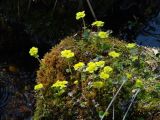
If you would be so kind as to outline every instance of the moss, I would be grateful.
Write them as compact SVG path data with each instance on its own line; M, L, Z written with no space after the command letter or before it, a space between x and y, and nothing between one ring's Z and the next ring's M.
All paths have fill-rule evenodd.
M134 106L134 113L138 113L138 111L141 111L141 115L148 114L152 111L158 111L159 102L158 100L159 94L154 85L158 83L158 81L152 79L155 75L150 65L146 61L151 59L152 61L153 56L148 55L149 51L142 47L137 47L133 53L130 53L126 47L125 47L127 43L116 39L111 37L107 39L98 39L102 41L95 44L92 40L87 42L82 40L78 40L72 37L66 37L61 43L54 47L46 54L42 60L43 66L42 64L40 68L37 73L37 83L41 83L45 86L43 90L38 92L37 98L36 107L34 118L35 120L52 119L58 119L56 120L65 119L78 119L95 120L99 119L98 111L104 111L111 100L113 96L113 90L117 91L118 87L120 86L121 82L127 72L131 72L133 75L133 79L128 79L128 80L118 96L114 104L115 104L116 120L120 119L128 106L132 95L135 88L134 84L136 80L134 78L138 77L142 78L145 87L141 91L137 98L136 103ZM105 86L100 89L92 88L88 87L90 82L94 81L94 76L88 77L85 81L81 82L80 79L81 73L74 71L72 67L71 68L72 74L65 71L68 67L68 61L60 56L60 52L66 49L69 49L75 53L75 57L70 61L70 66L72 66L80 61L86 63L94 59L101 59L102 56L104 61L105 59L106 65L111 65L115 71L111 74L111 78L106 82L105 81ZM67 80L69 83L64 93L59 96L56 95L54 90L49 87L58 80ZM112 51L113 50L121 53L120 59L118 58L114 59L108 56L108 52ZM139 55L139 59L131 62L130 57L138 54ZM112 110L109 110L109 114L108 119L110 119ZM73 84L75 80L79 81L78 85Z

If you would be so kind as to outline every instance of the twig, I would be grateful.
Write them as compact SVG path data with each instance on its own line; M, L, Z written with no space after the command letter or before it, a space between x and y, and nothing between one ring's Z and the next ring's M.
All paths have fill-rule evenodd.
M131 107L136 97L140 91L140 90L139 88L135 94L134 94L130 104L125 114L126 115L124 115L122 120L125 120L126 117L129 111L129 110Z
M95 13L91 4L89 0L87 0L88 5L92 14L92 16L93 16L96 21L97 19Z
M112 116L112 120L116 119L115 118L115 109L114 102L112 106L113 106L113 110L112 113L113 111ZM113 98L115 94L115 88L113 88Z
M101 118L101 120L104 120L102 119L106 116L105 115L108 111L112 104L116 98L121 89L126 81L125 79L123 82L114 96L108 106Z
M27 11L28 12L29 12L31 5L32 0L29 0Z
M55 0L55 1L52 11L52 16L54 12L57 5L57 0Z
M113 109L112 120L114 120L115 115L115 111L114 102L113 105Z

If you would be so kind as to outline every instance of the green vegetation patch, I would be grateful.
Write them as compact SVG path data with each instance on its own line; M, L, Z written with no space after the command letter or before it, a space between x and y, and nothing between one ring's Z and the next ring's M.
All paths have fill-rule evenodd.
M105 24L101 21L96 21L92 23L92 27L96 27L97 31L92 31L86 27L84 19L85 15L84 11L76 13L76 20L82 20L84 26L82 32L76 36L72 37L68 37L61 41L61 43L54 47L46 54L42 60L39 59L38 54L38 50L33 47L30 51L31 56L37 58L40 62L40 67L37 73L37 84L35 87L36 93L36 107L34 117L35 120L49 120L53 119L58 120L96 120L110 119L114 116L116 120L128 118L128 116L134 116L135 119L142 118L146 118L151 113L159 111L160 102L158 98L160 97L159 87L159 70L157 73L157 69L160 65L159 61L160 59L158 55L158 50L154 50L138 46L134 43L127 43L111 37L108 31L102 31L101 27Z

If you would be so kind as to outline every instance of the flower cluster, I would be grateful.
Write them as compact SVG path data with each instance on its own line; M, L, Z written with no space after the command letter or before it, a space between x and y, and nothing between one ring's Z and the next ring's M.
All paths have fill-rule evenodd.
M105 80L109 78L110 77L109 74L106 73L102 71L102 73L101 71L99 75L100 77L100 78Z
M98 37L103 38L101 39L108 38L109 34L106 32L101 31L98 33Z
M32 56L36 58L38 58L38 48L36 47L32 47L29 52L30 56Z
M143 87L143 83L142 80L138 79L137 78L135 85L137 88L142 88Z
M108 38L110 33L109 32L99 31L98 30L97 34L99 38L103 39ZM95 26L99 28L105 26L104 25L104 22L102 21L97 21L99 20L95 21L90 25ZM82 18L82 20L85 16L85 11L81 11L83 12L77 12L76 15L76 19L78 20ZM85 22L83 19L84 28L86 28ZM99 29L99 30L100 30L101 29Z
M103 69L103 70L105 73L109 73L113 71L113 68L109 66L105 66Z
M78 80L75 80L74 83L76 86L78 84Z
M85 17L85 11L81 11L83 12L77 12L76 15L76 20L78 20Z
M111 51L111 53L110 51L108 55L114 58L121 56L119 55L121 54L114 51Z
M134 61L138 60L138 56L132 56L130 57L132 61Z
M70 50L63 50L61 53L61 57L67 58L71 58L74 57L74 53Z
M62 89L67 87L68 81L64 80L65 81L58 81L60 80L56 81L56 83L55 83L50 87L54 88L53 87Z
M95 62L90 62L88 63L86 68L85 71L91 73L93 73L99 69L97 68L103 68L99 75L100 78L105 80L109 78L111 76L108 74L114 70L109 66L105 66L104 68L105 62L106 61L101 61L103 60ZM75 70L81 69L84 68L85 64L82 62L80 62L78 63L73 66Z
M134 43L129 43L129 45L128 43L126 47L130 49L137 47L136 46L136 44Z
M93 82L92 85L94 88L98 88L99 89L103 87L104 86L104 82L100 81L95 81L97 82Z
M78 63L73 66L75 70L81 69L86 65L82 62L80 62Z
M104 22L100 21L96 21L92 23L92 26L103 27L104 26Z
M34 90L39 90L43 88L44 87L43 84L39 83L41 84L38 84L34 86Z
M99 61L94 63L98 66L97 67L103 68L101 67L104 67L105 63L105 62L106 61Z
M109 66L105 66L101 72L100 72L99 76L100 78L105 80L109 78L110 77L109 73L113 71L113 70L114 69Z
M132 74L128 73L126 73L126 75L128 79L132 78Z
M114 70L109 66L105 66L105 61L100 60L102 61L93 62L89 62L86 67L85 71L91 73L93 73L99 69L97 68L103 68L99 75L101 79L107 79L111 76L108 74ZM75 70L81 69L84 68L85 64L82 62L80 62L78 63L73 66Z
M100 28L104 26L104 22L100 21L96 21L92 23L92 26L97 27L96 31L92 31L86 27L84 19L85 15L84 11L76 13L76 20L82 20L84 27L83 31L78 34L77 39L72 38L66 39L52 51L50 55L46 56L44 62L48 65L45 67L41 67L38 78L39 81L47 84L44 84L47 89L43 89L43 84L39 84L34 87L35 90L43 90L39 91L44 99L47 98L44 102L45 108L43 109L44 113L46 109L52 112L48 111L49 115L53 116L62 115L58 118L76 118L80 117L77 115L81 114L81 110L85 110L82 114L82 118L87 119L94 118L94 116L90 116L89 110L93 111L97 114L96 120L99 114L100 119L104 119L104 115L106 120L113 116L109 116L107 118L108 112L112 112L111 108L114 103L114 108L117 109L123 103L123 99L127 100L127 101L131 99L130 103L126 104L131 105L135 100L131 98L137 98L138 92L142 92L138 98L137 105L138 109L144 102L143 98L148 100L151 98L152 92L159 91L160 85L156 80L159 86L152 87L154 81L152 85L147 80L155 79L156 75L152 75L152 71L153 67L158 67L158 65L150 66L150 57L155 57L153 56L146 57L150 54L146 54L143 49L138 47L135 43L131 43L124 45L126 43L118 41L114 38L108 39L109 31L103 32ZM32 52L31 50L31 56L36 56L38 53L34 47ZM66 109L69 110L76 109L77 113L68 111L64 112ZM62 114L57 114L57 111L62 107ZM124 112L119 109L115 112L119 113ZM145 94L150 95L146 98ZM127 93L123 93L123 91L128 91ZM146 87L151 86L151 89ZM72 50L77 51L74 53ZM51 62L45 62L49 60ZM129 110L129 106L126 110ZM58 51L61 49L63 51ZM149 107L150 104L147 103ZM59 55L56 53L59 52ZM142 91L138 90L143 89ZM148 93L149 90L151 93ZM92 108L89 106L93 106ZM127 112L123 115L127 114ZM120 116L124 118L126 117Z
M98 69L97 65L95 65L97 64L93 62L89 62L87 65L86 71L89 71L87 72L92 73Z

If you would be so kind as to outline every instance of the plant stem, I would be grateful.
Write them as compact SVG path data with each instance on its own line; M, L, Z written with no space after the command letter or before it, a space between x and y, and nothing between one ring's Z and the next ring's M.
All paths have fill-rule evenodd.
M114 120L115 115L115 111L114 104L113 105L113 109L112 120Z
M101 118L101 120L104 120L102 119L106 116L105 115L108 111L112 104L116 98L121 89L126 81L125 79L123 82L114 96L108 106Z
M55 0L55 1L52 11L52 16L55 11L56 5L57 7L57 1L59 0Z
M70 62L68 60L69 71L71 74L71 80L72 78L72 74L73 76L72 71L70 66Z
M36 58L39 62L42 67L46 67L47 66L43 63L42 62L39 58L40 57L36 57Z
M113 112L112 116L112 120L114 120L115 115L115 111L114 104L113 102L113 111L111 112ZM114 95L114 88L113 90L113 97Z
M125 111L125 115L124 115L122 120L125 120L126 117L129 111L129 110L131 107L136 97L140 91L140 90L139 88L133 96L131 100L131 102L126 112Z
M40 64L42 64L41 59L40 61L39 57L36 57Z
M84 81L83 77L83 73L81 71L81 85L82 95L83 93L83 79Z
M85 31L86 27L85 22L83 18L82 18L84 29Z

